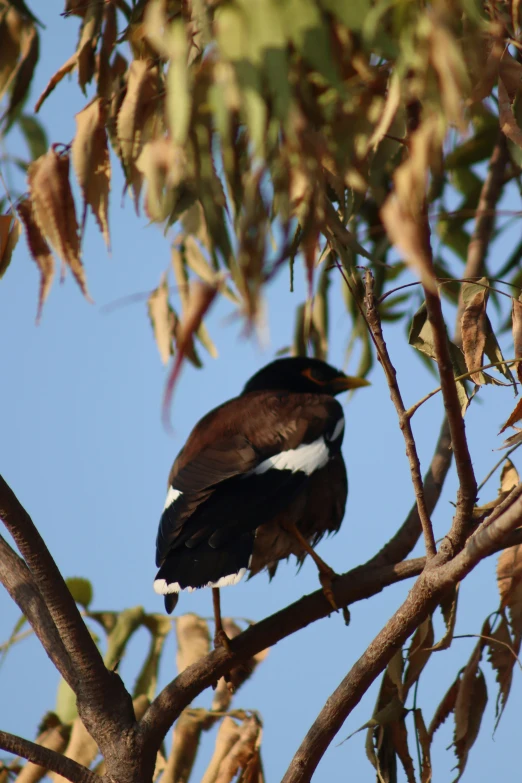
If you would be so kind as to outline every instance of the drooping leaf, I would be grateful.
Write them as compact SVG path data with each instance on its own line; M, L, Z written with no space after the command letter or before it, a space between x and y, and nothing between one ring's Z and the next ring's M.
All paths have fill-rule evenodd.
M426 727L423 717L422 712L420 708L416 708L414 712L415 728L422 753L421 762L421 783L430 783L432 779L431 750L431 737Z
M512 299L512 331L514 347L514 358L521 359L521 360L516 366L516 373L519 381L522 383L522 300Z
M85 297L90 300L87 289L85 273L80 256L80 242L74 202L69 181L69 155L65 153L59 154L53 146L46 154L30 164L28 171L28 182L34 217L41 233L65 263L71 270Z
M499 493L506 494L516 487L520 482L520 478L516 468L510 459L506 459L500 475L500 486Z
M432 619L429 615L420 625L411 640L407 658L408 663L404 677L405 698L408 691L418 680L431 655L434 638Z
M455 703L454 711L455 723L453 748L457 757L458 774L454 783L460 779L465 769L469 753L478 735L482 719L487 702L487 690L485 678L479 666L482 653L482 645L477 645L461 676L460 685Z
M77 130L72 146L72 159L77 178L84 198L84 222L88 205L90 206L108 248L110 248L108 217L108 211L111 171L105 126L106 120L106 108L101 98L95 98L80 112L76 116Z
M499 432L499 434L503 433L508 427L514 426L516 422L522 419L522 398L517 403L511 414L503 425ZM503 445L507 445L508 441L507 442Z
M67 74L73 70L77 63L77 57L75 52L51 78L36 102L34 109L35 113L37 113L46 99Z
M118 666L125 653L127 645L131 637L135 632L144 623L145 613L143 607L137 606L125 609L117 614L116 622L108 635L107 648L104 658L105 665L109 670L113 670Z
M514 142L518 147L522 148L522 131L518 125L515 118L510 98L503 80L499 77L498 88L499 112L499 121L501 129L507 138Z
M210 650L210 635L207 622L202 618L194 614L191 613L175 617L175 625L177 641L177 653L176 658L178 673L180 673L188 667L208 654Z
M486 642L488 653L488 659L496 673L496 680L499 686L496 702L495 711L496 715L495 728L497 727L509 697L513 676L513 671L517 661L517 655L520 644L520 639L517 646L518 650L514 648L515 643L511 635L506 617L503 613L500 617L500 622L493 632L489 627L489 622L482 632L487 637Z
M445 632L443 636L433 647L433 651L438 651L450 648L453 637L457 614L457 610L459 590L459 584L457 584L444 595L441 601L440 606L445 625Z
M158 678L158 673L161 656L166 639L172 628L172 624L169 618L165 615L161 614L155 615L146 615L142 622L149 631L151 635L149 650L137 678L134 688L133 695L133 700L144 694L150 702L155 697Z
M446 693L437 708L428 729L428 733L431 739L432 739L435 733L443 724L452 712L454 711L456 702L460 687L461 675L459 674Z
M54 276L54 257L37 223L34 215L32 203L30 199L23 199L17 206L18 213L24 225L27 240L30 252L38 267L40 272L40 285L36 320L39 322L42 312L43 305L50 290Z
M478 283L463 283L462 292L464 307L461 319L461 330L464 356L467 368L470 372L483 364L483 358L486 341L486 309L488 298L488 282L486 278L482 278ZM475 383L482 384L486 381L482 372L472 372L471 377Z
M19 110L23 105L28 95L35 69L39 56L39 36L35 27L29 27L24 30L21 43L21 58L14 74L11 87L9 103L2 119L6 122L8 128L16 118Z
M151 294L148 300L148 311L154 334L162 362L166 365L173 352L173 337L177 321L177 317L169 302L169 292L167 278L167 274L164 273L159 286Z
M507 608L512 632L518 646L522 635L522 545L517 545L503 550L499 555L497 563L497 583L501 601L501 608Z
M0 215L0 279L2 278L10 264L13 252L15 248L21 233L21 227L20 222L10 215Z

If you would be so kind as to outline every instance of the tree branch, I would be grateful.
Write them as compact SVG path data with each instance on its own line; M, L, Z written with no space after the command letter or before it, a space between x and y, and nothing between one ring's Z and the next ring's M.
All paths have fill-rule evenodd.
M64 646L40 592L35 583L30 571L25 564L0 535L0 580L29 622L47 654L57 669L70 686L74 688L76 681L70 658Z
M100 780L96 774L74 761L52 750L45 748L40 745L4 731L0 731L0 748L8 752L26 759L46 769L61 775L74 783L100 783Z
M369 269L365 275L365 293L366 321L371 333L376 349L378 358L383 368L387 381L391 398L398 415L400 428L404 438L407 456L410 468L411 478L414 489L419 520L423 531L426 554L428 559L436 555L436 548L431 521L424 492L424 488L419 459L413 434L410 419L406 414L406 410L398 384L396 371L391 361L383 335L380 319L373 295L373 277Z
M78 709L84 723L102 750L119 742L124 732L132 732L136 724L131 699L118 675L108 671L69 591L62 576L32 520L4 479L0 475L0 516L23 556L35 584L43 598L61 641L69 657L72 670L69 679L78 699Z
M332 611L322 591L318 590L254 625L232 640L230 653L220 647L186 669L177 677L156 697L140 722L139 731L143 743L151 743L151 748L157 748L168 730L184 708L206 688L214 683L233 666L295 633L310 624L327 616ZM339 577L334 582L334 594L338 605L352 604L371 597L390 585L420 575L426 565L426 558L417 558L397 564L378 567L360 566ZM514 531L493 549L489 554L522 542L522 529Z
M521 533L515 529L522 523L522 484L519 484L506 500L471 538L462 552L450 562L437 567L435 562L444 556L440 554L427 565L403 603L372 642L328 700L314 722L295 755L281 783L307 783L332 740L350 713L370 686L411 634L435 607L448 587L460 581L483 559L507 544L509 533Z

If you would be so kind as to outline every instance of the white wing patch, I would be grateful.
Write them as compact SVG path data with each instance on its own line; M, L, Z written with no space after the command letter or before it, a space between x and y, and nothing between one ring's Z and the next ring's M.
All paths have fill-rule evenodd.
M182 494L182 492L170 486L169 487L164 507L164 511L171 506Z
M336 441L340 436L344 429L345 425L345 420L342 416L337 422L334 429L333 434L329 437L329 441L332 442Z
M246 476L254 474L261 475L272 469L283 470L289 470L293 472L301 471L309 476L315 471L325 466L330 458L329 450L322 435L321 437L309 444L302 444L295 449L288 450L284 451L265 460L252 470L245 474Z
M182 588L178 582L167 583L166 579L156 579L153 584L153 588L156 593L162 595L177 593L181 591L192 592L198 588L190 586ZM222 577L215 582L209 582L201 587L213 587L218 588L237 584L244 576L246 572L247 568L242 568L235 574L233 574Z

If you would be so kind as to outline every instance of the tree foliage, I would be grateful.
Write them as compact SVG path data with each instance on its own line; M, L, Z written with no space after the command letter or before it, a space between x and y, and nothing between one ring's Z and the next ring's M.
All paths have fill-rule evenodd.
M519 402L501 430L509 430L498 495L479 506L463 416L482 387L522 383L522 242L513 242L505 259L489 254L490 244L508 230L511 221L498 208L521 189L521 3L473 0L189 0L68 0L64 15L79 23L78 45L30 110L25 105L45 33L23 0L0 0L0 65L1 129L7 146L1 169L23 171L26 184L6 190L0 212L0 277L6 272L22 229L40 274L38 318L53 281L56 258L88 298L89 265L82 260L82 242L89 213L110 248L109 208L113 168L120 165L137 213L162 226L172 250L172 272L151 283L148 311L162 361L172 361L165 397L165 414L183 360L202 366L201 349L216 355L204 318L217 297L225 297L252 329L262 324L263 301L275 276L305 272L309 297L296 308L292 352L327 357L331 299L340 290L346 306L347 351L358 350L360 375L367 375L377 357L383 368L405 440L416 504L400 529L370 562L336 580L338 605L372 595L395 581L418 576L408 597L334 693L297 752L284 781L308 780L333 736L371 682L383 674L374 714L367 724L367 754L380 780L395 781L400 763L408 781L432 779L431 748L435 732L452 715L458 780L478 735L488 697L483 665L488 660L499 684L494 706L499 721L508 699L522 639L521 483L509 455L522 441ZM226 681L220 678L210 710L189 708L190 700L225 674L237 689L269 646L329 612L321 595L310 596L237 636L230 651L210 651L207 624L192 615L177 618L180 676L156 696L157 667L170 623L137 607L120 613L90 611L90 585L79 579L65 585L25 511L4 483L0 486L0 509L24 559L19 561L4 541L0 575L63 677L56 713L45 718L37 746L0 731L0 746L75 781L95 781L91 770L117 781L188 780L202 732L221 721L206 781L262 780L260 718L232 707ZM460 582L484 558L498 551L499 606L477 631L478 640L431 719L410 698L433 654L452 645ZM410 344L438 378L438 388L407 409L382 329L403 320ZM50 146L36 114L41 105L72 71L86 97L72 139L55 139ZM446 414L430 468L423 479L410 419L435 392L443 395ZM151 646L131 695L112 671L132 634L143 625L150 631ZM431 518L453 457L459 482L454 516L440 545L434 539ZM70 596L106 637L104 663ZM25 136L30 160L15 158L8 149L14 127ZM5 771L35 781L45 770L13 762ZM424 559L406 560L421 534L427 551ZM436 640L433 616L440 608L447 630ZM167 753L159 746L176 718L172 750ZM4 650L26 633L19 625ZM171 296L171 279L180 297L177 311ZM412 737L418 742L418 761L414 763ZM74 197L73 176L82 199Z

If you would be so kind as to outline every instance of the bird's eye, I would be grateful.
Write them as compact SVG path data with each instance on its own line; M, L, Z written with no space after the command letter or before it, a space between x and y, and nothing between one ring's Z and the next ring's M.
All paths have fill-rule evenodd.
M314 383L321 386L325 386L329 381L319 378L315 373L313 368L306 368L301 374L308 379Z

